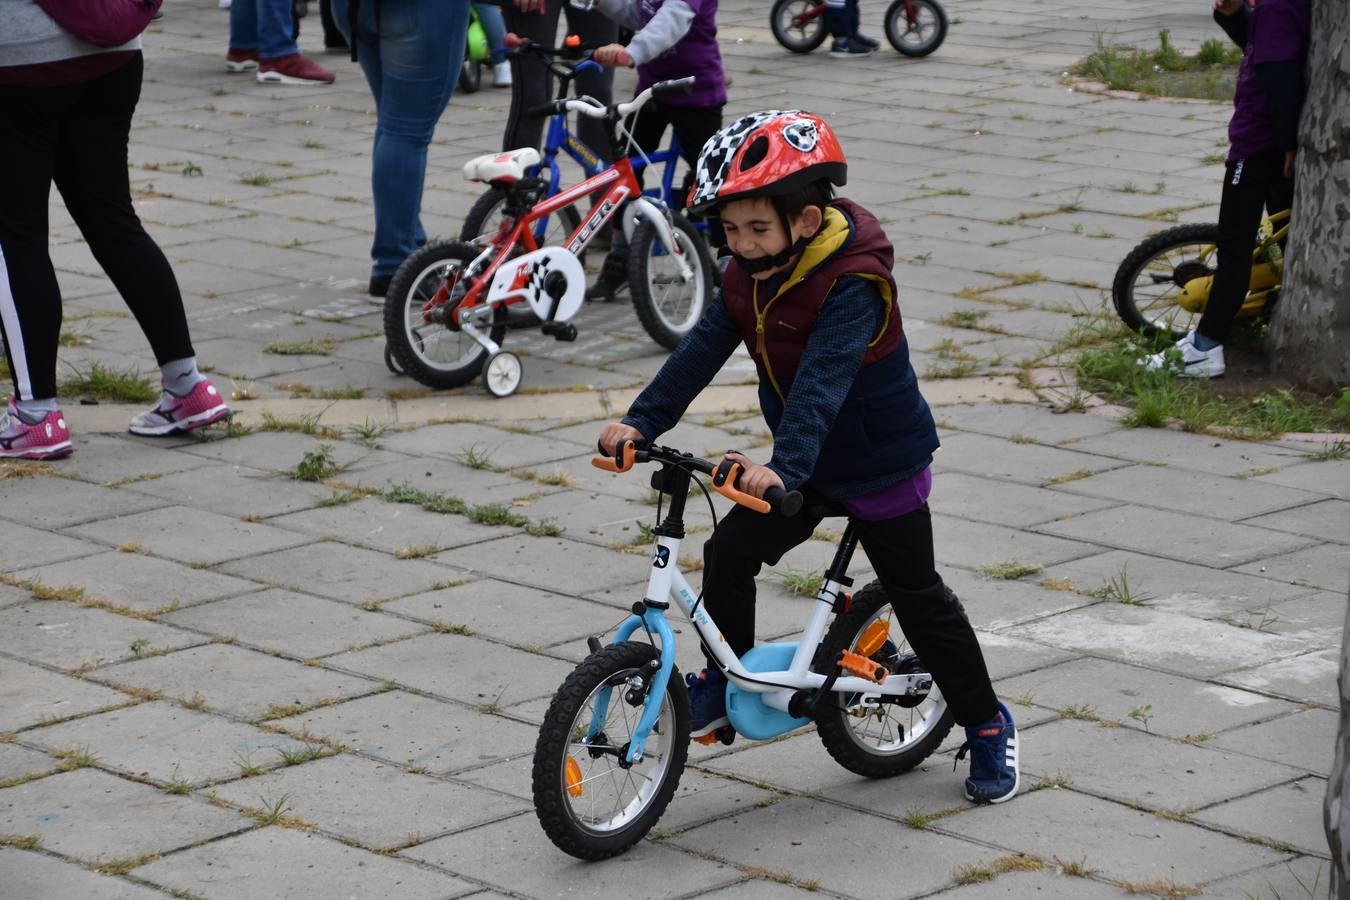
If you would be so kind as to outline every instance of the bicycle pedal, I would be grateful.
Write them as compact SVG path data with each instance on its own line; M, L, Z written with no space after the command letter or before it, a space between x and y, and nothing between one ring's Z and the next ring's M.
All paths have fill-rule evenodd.
M564 342L572 342L576 340L578 332L575 326L570 323L551 321L543 324L541 329L544 334L553 336L557 341Z
M857 676L879 684L885 681L888 673L886 667L872 659L849 650L840 650L838 665L846 671Z

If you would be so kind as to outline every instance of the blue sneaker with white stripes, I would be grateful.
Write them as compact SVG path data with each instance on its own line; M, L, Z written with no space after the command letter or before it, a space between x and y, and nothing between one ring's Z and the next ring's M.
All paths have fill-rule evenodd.
M965 783L966 798L977 803L999 803L1009 800L1015 795L1020 783L1020 772L1018 759L1019 741L1013 718L1007 707L998 703L999 717L976 727L965 727L967 739L956 755L957 762L963 759L969 750L971 758L970 774Z

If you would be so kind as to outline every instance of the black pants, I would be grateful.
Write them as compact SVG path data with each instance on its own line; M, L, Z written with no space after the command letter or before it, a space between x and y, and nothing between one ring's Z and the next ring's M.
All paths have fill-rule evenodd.
M928 668L961 725L975 725L993 719L997 702L976 635L958 601L942 584L935 568L930 512L926 506L906 515L880 522L854 522L864 549L891 601L896 618L910 645ZM736 506L721 522L704 549L703 605L720 629L730 649L741 656L754 645L756 577L764 564L776 565L784 553L808 539L821 520L804 514L789 518L763 515ZM710 667L717 667L709 654Z
M553 100L555 88L554 78L540 58L529 54L512 56L512 95L510 112L503 138L503 150L508 151L524 147L539 148L542 142L543 118L528 116L525 111ZM564 0L549 0L543 13L523 13L512 4L503 4L502 9L508 31L548 46L556 46L559 9L565 9L569 34L577 34L587 46L598 46L615 42L619 26L596 10L586 11L577 10ZM575 131L582 142L606 161L612 161L613 155L606 128L600 119L578 115ZM575 80L572 90L575 95L589 95L606 104L612 102L613 71L607 69L601 72L585 72Z
M643 106L634 123L631 117L627 126L631 131L635 142L646 153L659 152L666 128L671 127L680 145L682 158L689 166L682 184L676 187L674 208L681 209L686 206L698 156L707 140L721 128L723 106L691 108L665 105L654 98ZM710 219L709 243L715 248L725 247L725 238L719 219ZM645 183L645 171L639 174L639 183ZM652 177L659 177L659 170L653 170Z
M48 399L56 396L56 364L62 313L58 283L48 251L48 196L53 180L94 256L133 313L147 337L160 364L193 356L181 294L169 263L134 213L130 196L127 153L130 124L140 91L143 63L140 55L99 79L65 86L41 88L0 85L0 327L19 399Z
M1227 166L1221 198L1216 271L1205 310L1197 326L1197 331L1221 345L1228 340L1234 319L1248 292L1253 261L1253 253L1263 208L1271 214L1291 208L1294 182L1283 175L1284 155L1278 151L1272 150L1236 161Z

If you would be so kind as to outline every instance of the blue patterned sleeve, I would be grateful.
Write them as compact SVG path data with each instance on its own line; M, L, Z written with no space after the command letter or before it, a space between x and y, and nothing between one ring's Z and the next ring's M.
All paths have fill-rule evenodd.
M787 490L799 489L813 473L824 441L832 427L861 367L868 346L882 323L883 301L875 285L858 275L839 278L823 306L807 340L807 344L787 396L784 412L775 436L772 457L767 465L781 477Z
M638 430L651 442L676 425L689 405L712 380L743 339L740 331L723 304L719 290L703 316L667 359L653 380L634 401L622 422Z

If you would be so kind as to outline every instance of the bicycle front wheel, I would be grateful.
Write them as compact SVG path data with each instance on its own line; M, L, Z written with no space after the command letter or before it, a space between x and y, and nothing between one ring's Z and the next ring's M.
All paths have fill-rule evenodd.
M1112 299L1119 316L1127 326L1148 336L1178 339L1196 326L1202 311L1188 309L1180 304L1182 292L1189 281L1214 275L1217 264L1217 245L1219 230L1217 223L1176 226L1144 240L1129 253L1118 268L1112 287Z
M673 670L660 706L660 712L640 762L626 767L622 759L643 712L642 697L627 698L631 686L659 658L655 648L645 643L627 642L611 645L588 657L562 684L548 707L536 746L533 763L533 795L537 815L550 840L563 851L583 860L600 860L620 854L642 839L660 818L678 786L687 755L690 727L690 709L687 691L677 669ZM593 722L599 725L589 742Z
M443 321L429 320L423 309L443 285L453 285L462 275L464 269L479 253L473 246L457 242L437 242L424 245L406 259L392 277L385 299L384 324L387 348L397 366L420 383L438 389L452 388L468 383L481 372L487 351L467 334L450 328ZM490 330L490 339L500 344L505 333L505 325L495 321Z
M629 284L636 312L649 336L664 347L673 350L698 321L709 300L713 284L712 267L706 244L697 230L680 214L671 217L673 240L693 270L693 278L686 282L679 261L662 242L652 224L644 220L634 231L629 252Z
M772 35L785 48L796 53L809 53L817 48L824 42L826 35L823 11L799 24L798 17L812 11L816 6L821 5L820 0L775 0L771 9L770 20Z
M913 58L924 57L935 51L944 41L948 26L945 10L934 0L911 0L915 13L915 19L912 25L909 21L904 0L895 0L886 12L884 26L887 39L900 54Z
M900 698L871 707L862 705L860 695L835 694L836 702L824 708L817 718L818 733L827 751L841 766L866 777L889 777L907 772L936 750L954 725L954 718L936 684L922 698ZM878 582L872 582L854 594L848 610L834 620L821 646L819 660L834 660L841 649L857 650L864 641L881 645L869 655L892 673L914 673L927 671L909 648L894 617L887 594Z

